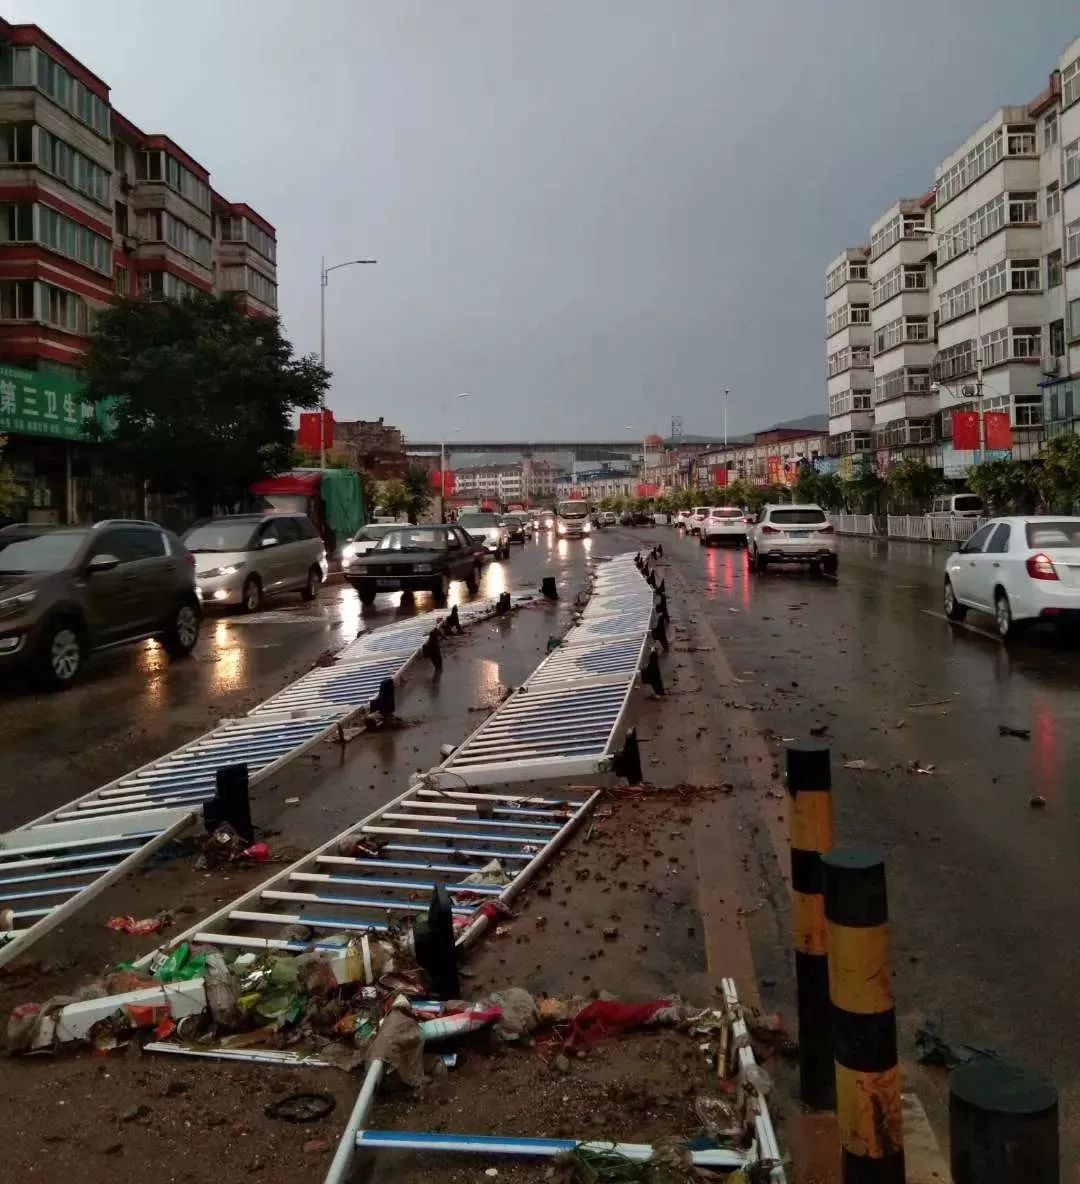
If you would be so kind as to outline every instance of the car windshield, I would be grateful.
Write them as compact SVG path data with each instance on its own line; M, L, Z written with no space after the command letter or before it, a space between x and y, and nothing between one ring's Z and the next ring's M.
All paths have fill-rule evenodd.
M497 517L493 514L478 513L460 517L457 524L467 531L488 529L500 525Z
M205 553L245 551L249 549L254 531L258 524L249 519L244 521L214 521L195 527L186 534L183 540L188 550L194 553Z
M955 497L954 502L954 509L958 512L964 512L979 511L983 509L983 501L978 495L960 495Z
M700 516L706 516L709 514L710 508L708 507L696 507L693 514Z
M362 528L356 533L352 541L357 542L376 542L380 540L390 531L397 528L392 525L383 525L373 524Z
M721 519L736 519L742 517L742 513L739 509L731 508L717 508L712 511L711 517Z
M381 539L377 547L377 551L426 551L443 549L446 545L446 536L445 531L433 528L393 529Z
M85 540L87 531L51 531L32 538L17 539L0 548L0 574L18 574L36 572L56 572L67 566Z
M1030 548L1072 549L1080 548L1080 518L1070 520L1050 520L1026 523L1025 530L1027 543Z
M814 508L777 509L770 512L768 521L784 525L811 525L822 524L827 521L826 515L822 510Z
M589 509L587 501L567 501L559 504L558 511L559 515L564 518L571 519L583 518L587 516Z

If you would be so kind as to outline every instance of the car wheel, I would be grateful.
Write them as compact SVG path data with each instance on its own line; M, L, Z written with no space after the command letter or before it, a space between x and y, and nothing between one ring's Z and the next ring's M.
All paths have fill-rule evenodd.
M755 550L752 556L751 564L752 568L756 573L760 574L764 573L767 567L768 561L766 557L762 556L759 552Z
M183 601L177 608L162 636L162 644L168 654L175 659L190 656L198 640L200 628L200 615L197 605L190 601Z
M836 576L838 572L838 558L835 556L826 557L822 562L822 569L828 576Z
M1007 594L999 588L995 596L995 618L998 635L1002 640L1006 642L1012 639L1018 631L1012 616L1011 609Z
M36 684L44 690L54 691L64 689L73 683L82 669L85 653L85 645L82 632L76 622L69 620L61 620L50 625L44 634L33 671Z
M301 593L302 600L309 602L315 600L318 595L322 582L322 576L319 568L313 565L309 571L305 585Z
M362 604L366 606L373 604L376 598L377 592L375 585L371 583L356 582L354 585L358 593L359 598Z
M478 592L480 579L480 571L479 567L474 566L465 579L466 587L470 595L474 595Z
M950 579L947 576L944 583L943 600L944 612L948 619L954 621L962 621L967 613L967 608L958 601Z
M241 603L244 611L249 613L258 611L262 605L263 597L263 591L260 579L253 575L248 577L243 586Z

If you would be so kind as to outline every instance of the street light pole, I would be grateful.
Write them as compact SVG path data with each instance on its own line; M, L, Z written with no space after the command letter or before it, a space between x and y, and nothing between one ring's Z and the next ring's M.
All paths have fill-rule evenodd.
M446 423L448 404L448 399L444 397L442 404L441 444L440 449L440 507L442 523L446 522L445 492L446 478ZM464 400L471 397L469 393L463 392L456 396L457 401Z
M320 262L320 362L324 369L326 362L326 292L329 272L345 267L356 265L372 265L378 262L373 259L359 259L347 261L327 267L325 263L325 256L322 256ZM326 469L325 429L325 392L320 402L319 414L320 418L319 430L320 436L320 469Z
M723 394L723 439L724 447L727 448L728 444L728 409L729 389L725 388Z

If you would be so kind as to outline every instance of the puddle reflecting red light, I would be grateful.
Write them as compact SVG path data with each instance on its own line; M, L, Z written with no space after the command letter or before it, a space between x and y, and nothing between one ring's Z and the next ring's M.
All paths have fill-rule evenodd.
M1060 725L1049 702L1044 696L1036 694L1032 700L1031 772L1034 789L1050 802L1057 802L1061 799L1064 765Z

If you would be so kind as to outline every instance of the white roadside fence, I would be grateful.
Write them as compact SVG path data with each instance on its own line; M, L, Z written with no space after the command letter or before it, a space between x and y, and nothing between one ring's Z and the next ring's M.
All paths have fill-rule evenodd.
M985 523L985 519L924 515L886 515L884 538L931 542L963 542ZM882 537L873 515L867 514L833 513L828 516L837 534Z

